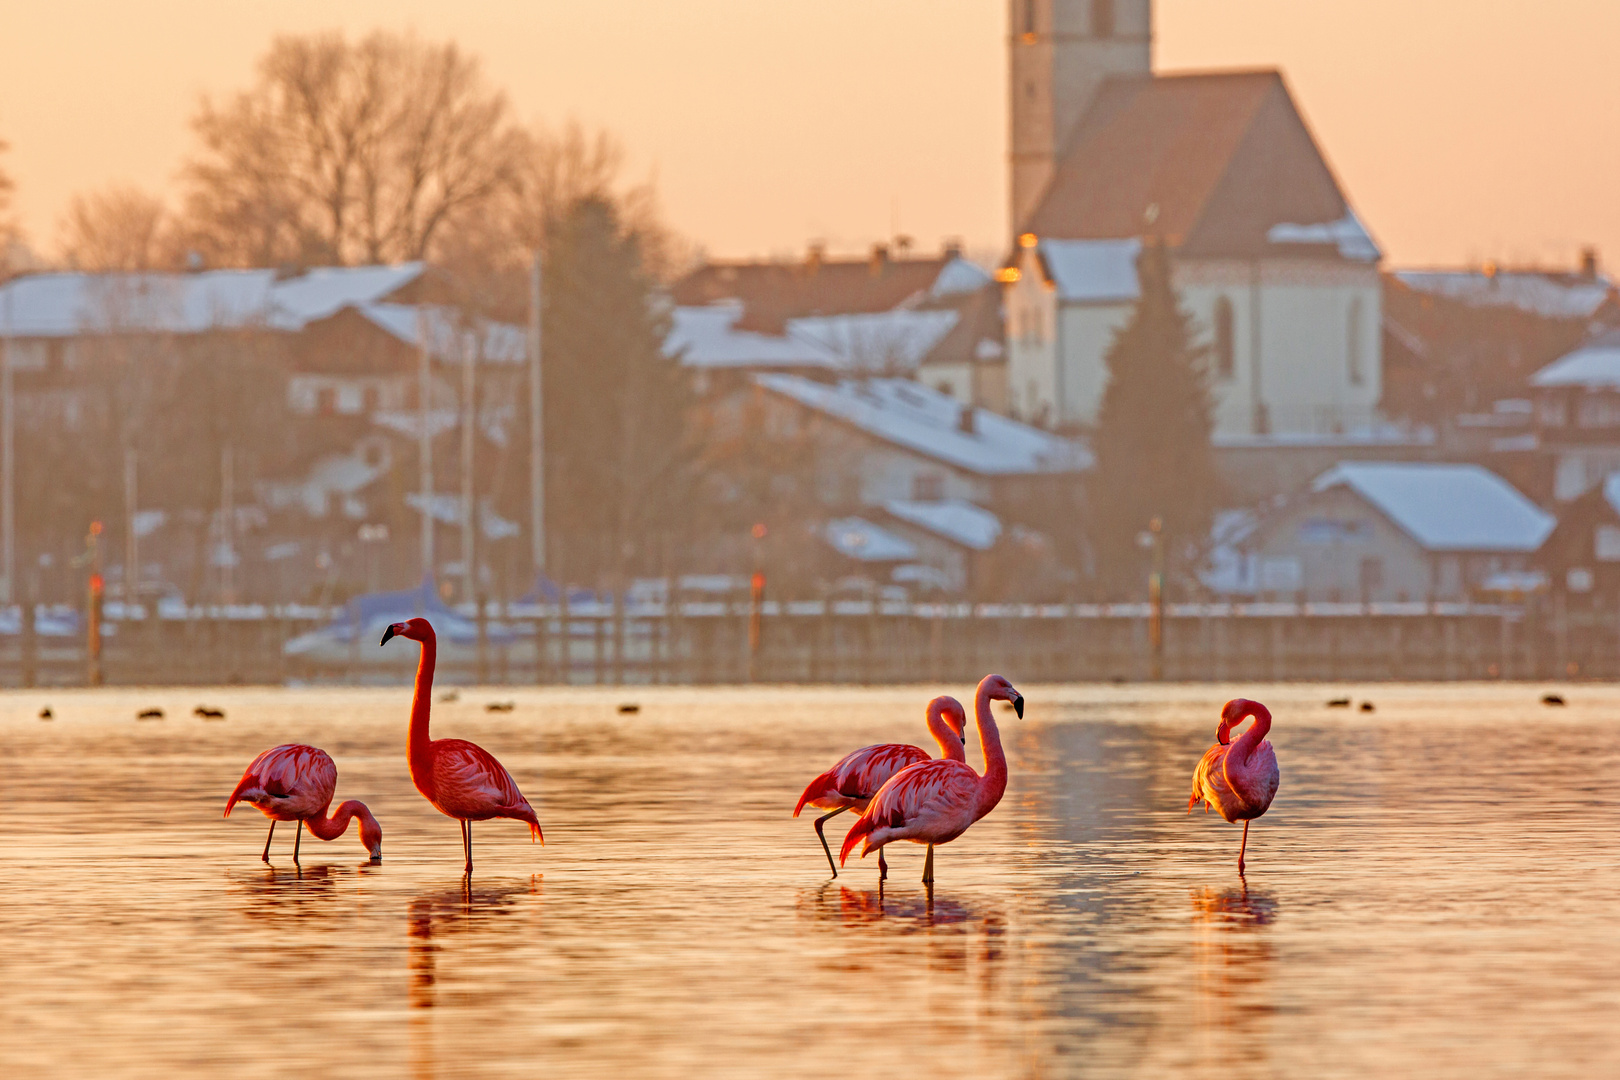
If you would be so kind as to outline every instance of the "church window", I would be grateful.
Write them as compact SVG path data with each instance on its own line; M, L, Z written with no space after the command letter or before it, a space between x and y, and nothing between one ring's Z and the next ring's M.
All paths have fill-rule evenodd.
M1347 371L1349 382L1353 385L1362 385L1364 377L1362 359L1362 300L1358 297L1351 300L1348 312L1346 334L1347 362Z
M1235 373L1235 334L1233 305L1226 296L1220 296L1215 301L1213 318L1214 330L1214 346L1216 373L1220 378L1227 379L1233 378Z
M1098 38L1109 38L1113 36L1115 31L1115 12L1113 0L1092 0L1091 7L1091 22L1092 36Z

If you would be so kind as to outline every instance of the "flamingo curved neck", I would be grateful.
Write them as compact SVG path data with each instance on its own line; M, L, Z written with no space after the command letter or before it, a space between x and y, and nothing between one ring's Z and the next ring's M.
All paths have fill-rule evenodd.
M322 840L333 840L343 835L352 819L358 817L363 821L371 816L364 804L354 800L348 800L338 806L331 817L326 817L323 812L305 820L306 825L311 833Z
M413 782L419 791L430 800L433 796L433 777L431 743L429 732L431 695L436 662L436 640L429 629L427 636L420 639L421 653L415 681L408 740L408 761Z
M998 803L1005 791L1008 777L1007 764L998 728L991 713L989 688L981 685L977 693L975 703L977 729L984 754L986 770L981 778L978 815L982 817Z
M1236 723L1252 717L1254 721L1233 743L1227 759L1236 758L1239 763L1245 763L1263 740L1271 728L1272 718L1268 708L1259 702L1249 701Z
M965 761L965 750L962 739L944 723L943 710L930 706L927 716L927 727L939 747L941 758Z

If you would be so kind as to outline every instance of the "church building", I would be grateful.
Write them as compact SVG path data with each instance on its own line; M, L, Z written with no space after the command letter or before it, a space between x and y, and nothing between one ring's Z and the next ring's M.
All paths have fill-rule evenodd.
M1237 442L1352 436L1376 429L1381 377L1380 252L1351 207L1277 70L1156 75L1151 66L1152 0L1010 0L1010 182L1015 251L1003 271L1008 403L1014 415L1054 428L1081 431L1095 423L1108 373L1104 359L1115 332L1129 318L1137 295L1136 258L1144 243L1161 242L1171 250L1175 287L1207 343L1218 440Z

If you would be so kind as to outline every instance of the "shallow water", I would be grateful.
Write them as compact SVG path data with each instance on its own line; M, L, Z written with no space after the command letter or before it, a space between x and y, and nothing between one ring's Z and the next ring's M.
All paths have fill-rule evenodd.
M849 749L877 740L923 741L924 689L471 691L435 707L435 735L473 738L501 758L539 810L547 846L532 846L516 821L474 825L476 873L463 882L458 829L413 792L403 757L408 690L59 691L0 694L0 1073L6 1076L769 1076L811 1071L849 1075L1104 1076L1594 1076L1620 1069L1619 689L1573 686L1562 710L1539 705L1541 686L1379 686L1374 714L1324 708L1339 687L1022 687L1031 705L1024 721L1001 712L1012 770L1007 796L991 816L938 853L933 897L919 884L923 848L902 844L881 892L872 858L831 881L808 819L788 816L802 784ZM279 826L270 868L258 861L267 823L249 806L222 820L223 801L255 752L288 740L315 742L337 759L339 796L365 799L384 826L384 863L369 867L355 832L328 844L304 836L301 871L291 864L292 828ZM1220 702L1241 691L1273 705L1283 787L1251 835L1247 883L1234 870L1240 828L1185 810L1191 770L1212 736ZM224 723L192 718L199 701L225 708ZM137 723L136 711L155 704L168 719Z

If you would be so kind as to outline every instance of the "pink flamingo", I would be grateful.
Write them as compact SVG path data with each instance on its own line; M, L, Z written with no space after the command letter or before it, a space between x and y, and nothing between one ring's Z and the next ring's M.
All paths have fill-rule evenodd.
M1227 822L1244 821L1244 830L1238 862L1240 876L1244 873L1246 845L1249 822L1267 811L1279 787L1280 773L1274 749L1264 738L1271 728L1271 715L1267 707L1256 701L1238 698L1225 703L1217 731L1217 744L1208 749L1195 769L1188 812L1203 799L1207 810L1213 805ZM1230 730L1251 717L1255 722L1234 741L1230 743Z
M321 840L335 840L345 832L352 818L360 819L359 833L374 862L381 862L381 832L379 824L364 803L353 800L344 801L329 818L325 815L335 792L337 771L331 757L318 747L290 743L264 751L250 763L228 801L223 815L228 818L237 801L249 802L272 820L262 858L267 863L276 821L296 821L300 824L295 836L294 863L298 864L299 844L304 825Z
M1023 717L1024 697L1002 676L989 674L978 685L976 697L976 720L987 769L982 777L963 761L935 760L913 765L896 774L873 796L862 815L849 830L840 852L841 865L857 842L865 838L861 857L897 839L929 845L922 882L932 885L934 845L953 841L998 804L1006 788L1008 772L998 729L989 709L991 699L1010 700L1018 717Z
M838 872L823 832L824 822L849 809L864 811L871 798L891 777L908 766L930 760L929 754L920 747L907 744L879 744L856 750L811 781L800 797L792 816L797 817L806 805L831 811L815 819L814 826L835 878ZM925 722L941 751L940 758L965 763L964 735L966 719L962 704L951 696L939 696L928 703ZM887 878L887 864L880 849L880 881Z
M429 739L431 691L436 662L436 636L429 622L421 617L391 625L383 633L382 646L395 636L417 640L421 645L408 737L408 760L412 779L418 791L440 812L460 822L468 875L472 872L471 822L494 818L509 818L528 822L532 838L544 842L537 816L506 769L494 757L476 744L460 739Z

